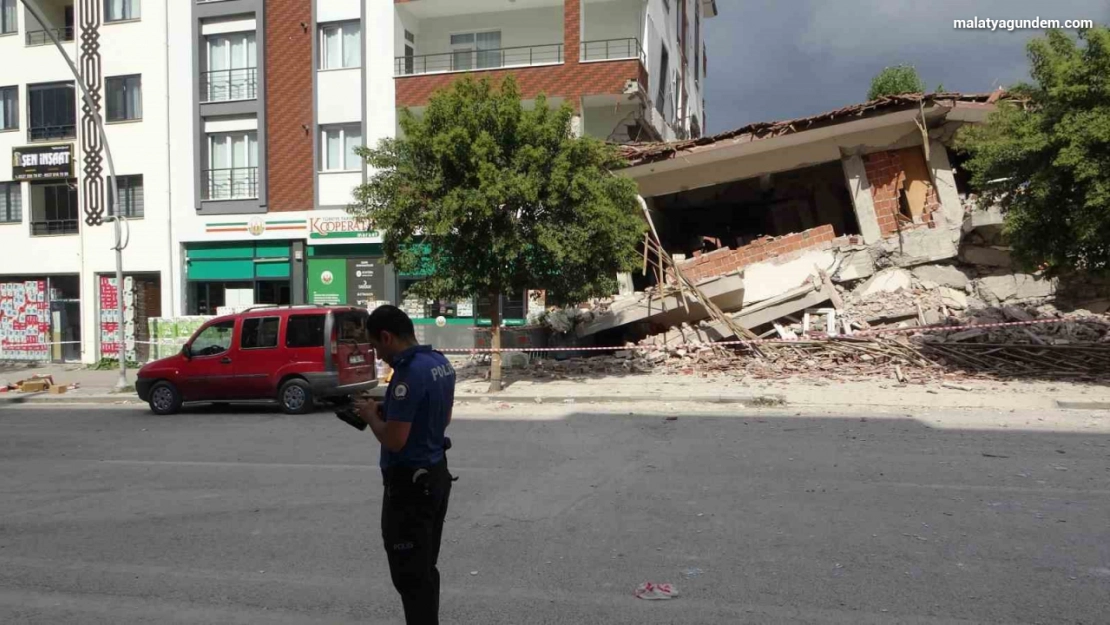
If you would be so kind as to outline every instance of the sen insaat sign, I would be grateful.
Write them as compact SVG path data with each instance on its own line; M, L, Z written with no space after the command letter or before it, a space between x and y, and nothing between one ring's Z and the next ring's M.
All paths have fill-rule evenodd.
M68 179L72 177L72 144L46 146L29 146L13 148L12 155L12 180Z

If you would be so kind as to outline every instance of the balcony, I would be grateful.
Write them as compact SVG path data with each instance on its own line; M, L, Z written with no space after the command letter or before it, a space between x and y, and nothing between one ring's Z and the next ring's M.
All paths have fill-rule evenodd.
M258 73L257 68L236 68L203 72L201 76L201 101L207 103L257 99Z
M52 41L50 35L51 31L57 39L64 42L70 42L74 41L74 27L65 27L53 29L28 31L25 35L25 44L29 47L51 45Z
M206 201L253 199L258 198L258 167L245 167L243 168L215 169L203 170L202 175L202 199Z
M646 54L638 38L632 37L631 38L609 39L593 41L581 41L579 56L580 60L584 62L615 60L625 60L638 59L646 65Z
M76 137L76 124L66 124L64 125L46 125L38 126L32 125L28 131L28 136L30 141L49 141L71 139Z
M558 65L564 63L564 52L562 43L477 50L465 50L433 54L400 56L395 58L395 77L407 76L455 72L466 72L549 65Z
M79 219L54 219L52 220L40 220L31 222L31 236L47 236L70 235L79 234Z

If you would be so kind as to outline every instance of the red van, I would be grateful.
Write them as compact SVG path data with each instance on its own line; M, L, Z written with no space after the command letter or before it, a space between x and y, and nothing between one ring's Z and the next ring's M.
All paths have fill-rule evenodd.
M150 363L140 369L136 385L139 398L148 402L153 412L162 415L176 413L184 402L223 402L276 399L287 414L303 414L311 411L316 404L374 388L377 384L374 352L370 344L367 326L369 315L365 309L353 307L285 306L281 307L254 307L241 313L215 318L200 328L177 355Z

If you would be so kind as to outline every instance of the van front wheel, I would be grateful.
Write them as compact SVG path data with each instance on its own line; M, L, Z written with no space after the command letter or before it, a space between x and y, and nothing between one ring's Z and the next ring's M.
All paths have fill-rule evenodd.
M283 411L287 414L305 414L313 411L314 403L310 386L304 379L294 378L284 383L279 391L278 400Z
M169 415L177 413L180 409L182 404L182 399L180 394L176 388L171 383L164 381L160 381L153 386L150 392L149 404L152 411L158 415Z

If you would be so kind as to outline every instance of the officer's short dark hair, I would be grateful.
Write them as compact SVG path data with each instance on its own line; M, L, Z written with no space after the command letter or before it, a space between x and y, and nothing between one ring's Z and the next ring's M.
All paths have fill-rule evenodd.
M414 324L406 313L396 306L390 305L383 305L378 307L371 313L367 322L367 329L374 338L380 338L382 332L388 332L401 339L415 339L415 333Z

